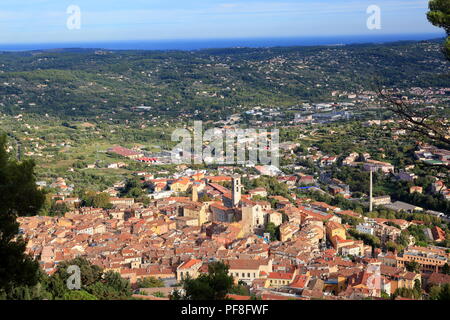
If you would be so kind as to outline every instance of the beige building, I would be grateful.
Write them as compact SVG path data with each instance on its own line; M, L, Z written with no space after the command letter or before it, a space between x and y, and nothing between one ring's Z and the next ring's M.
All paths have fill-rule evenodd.
M294 269L296 270L292 273L271 272L267 277L267 279L265 285L266 289L267 287L274 288L278 288L288 286L292 283L297 275L298 271L298 269Z
M402 256L397 258L397 262L399 267L405 267L407 263L413 261L417 262L420 266L422 272L439 272L446 263L448 263L449 257L450 254L445 251L441 249L435 248L421 247L413 246L406 249Z
M193 202L188 204L183 208L183 216L186 217L191 218L195 218L199 221L197 221L197 226L200 226L210 220L209 205L210 204L206 203Z
M283 242L287 241L293 238L294 234L299 231L300 228L299 228L298 224L289 222L285 222L287 223L283 223L280 227L280 240Z
M374 197L372 198L373 204L374 205L376 206L381 205L390 204L391 202L391 197L388 195L384 196Z
M121 205L130 206L134 204L134 198L111 198L110 201L111 204L116 206L117 205Z
M199 270L203 263L201 260L197 259L192 259L183 263L177 267L177 281L181 281L188 278L194 279L198 277L200 273Z
M250 197L258 196L263 197L267 197L268 194L265 188L256 188L249 191L247 192L252 196Z
M199 223L198 218L186 217L176 217L175 220L177 229L181 229L185 227L198 227L199 225Z
M270 222L274 224L274 225L278 227L279 226L283 223L283 214L279 212L273 211L268 214L268 222Z
M266 276L273 271L272 266L272 260L268 259L233 259L226 262L229 266L229 275L233 276L235 282L243 281L249 284L254 280Z
M192 183L189 179L180 179L178 180L173 182L170 186L170 190L174 192L185 192L188 190Z
M243 203L242 210L242 221L244 233L248 234L249 233L253 233L256 228L264 228L266 221L265 217L266 213L263 209L261 205L255 202L251 201L247 201Z
M95 234L102 234L106 232L106 227L105 225L101 223L96 223L98 224L94 225L93 232Z

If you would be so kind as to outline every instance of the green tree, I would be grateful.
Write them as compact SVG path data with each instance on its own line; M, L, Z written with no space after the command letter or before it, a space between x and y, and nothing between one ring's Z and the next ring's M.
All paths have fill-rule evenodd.
M401 246L396 243L393 241L388 241L385 245L385 246L388 251L393 251L391 252L397 251L397 252L401 250Z
M450 284L447 283L447 284L442 285L438 296L438 300L450 300Z
M266 233L270 233L270 239L271 241L275 241L279 240L280 236L280 234L279 227L276 227L274 223L270 222L266 225L265 232Z
M183 297L180 291L181 290L173 290L173 292L169 295L169 299L172 300L183 300Z
M9 155L6 151L6 135L0 136L0 295L7 295L15 286L33 286L37 284L39 276L38 268L38 263L25 253L26 243L23 238L19 235L19 225L15 219L19 216L28 216L37 214L44 203L45 197L44 193L37 188L35 174L35 163L31 160L25 160L20 162L10 159Z
M421 281L418 279L417 278L414 282L413 294L416 299L420 299L422 296L422 292Z
M66 203L57 203L56 201L54 202L53 202L48 214L52 216L64 216L64 214L70 211L70 209L67 205Z
M67 270L69 266L74 265L78 266L80 268L81 276L81 283L84 288L101 280L103 273L101 267L96 265L92 265L89 261L81 257L79 257L74 259L61 262L58 267L57 271L55 272L55 276L59 277L65 284L68 278L72 275L68 273Z
M100 300L118 300L121 298L120 297L115 290L104 283L104 282L99 281L92 284L86 288L86 290L95 296Z
M128 180L122 193L123 195L127 197L131 197L137 199L144 195L144 192L142 188L143 186L141 179L137 177L133 177L133 178Z
M403 287L401 288L397 288L394 293L393 296L394 298L398 296L399 296L412 299L420 299L421 295L421 291L417 291L416 288L412 289L411 289Z
M444 45L444 52L448 60L450 60L450 0L431 0L429 3L429 7L430 11L426 14L428 19L433 25L444 29L447 35L447 38Z
M155 291L152 295L159 298L164 298L165 296L163 292L159 291L156 292Z
M442 289L438 286L433 286L430 288L429 295L431 300L438 300L439 298L440 290Z
M50 277L47 285L48 291L52 293L54 299L63 299L67 300L67 297L72 297L75 295L76 300L82 300L83 296L74 294L67 288L66 283L69 276L66 269L71 265L76 265L80 268L81 276L81 289L99 300L116 300L129 299L132 293L130 284L127 279L123 279L117 272L109 271L104 274L102 270L99 266L93 265L85 259L80 257L67 261L62 262L58 267L57 271ZM89 300L89 296L85 297Z
M347 231L349 232L349 234L356 239L361 240L365 243L363 244L369 245L375 248L377 248L381 246L381 240L377 237L376 236L364 233L361 233L355 230L351 229Z
M191 300L225 300L227 293L229 293L233 286L233 277L229 276L228 273L229 267L225 264L221 262L215 262L208 265L208 274L201 274L198 278L194 279L189 278L184 281L183 288L185 291L185 295L182 299Z
M381 294L381 298L386 299L386 300L390 299L390 295L388 294L384 291L382 291Z
M420 265L415 261L412 261L405 263L405 268L408 270L406 271L418 273L420 272Z
M140 288L150 288L163 287L165 286L163 281L160 279L153 277L145 277L147 278L137 280L137 286Z
M98 300L97 297L83 290L73 290L65 293L63 297L63 300Z
M51 293L52 299L58 300L63 298L66 293L69 289L68 289L65 280L61 278L60 274L56 273L55 274L48 278L45 284L47 288L47 290Z
M212 201L212 198L207 195L206 193L205 193L201 195L198 200L200 201L198 202L207 202Z
M127 297L131 296L132 292L131 287L129 280L122 278L119 273L111 271L108 271L104 276L104 280L105 284L117 292L119 297Z
M89 207L99 208L110 209L112 206L110 202L110 196L106 193L97 193L93 191L89 191L84 194L84 195L82 199L82 202L84 206Z
M442 269L442 273L449 275L450 275L450 267L448 263L444 264L444 265Z
M49 276L39 269L38 274L39 272L39 279L37 284L33 286L17 286L12 289L4 298L11 300L41 300L45 299L49 300L54 299L52 295L48 290L47 283L48 285Z
M238 284L233 286L230 291L229 293L244 296L250 296L250 292L248 287L243 281L239 281L239 283Z
M403 100L384 94L379 87L378 93L380 97L387 102L388 109L408 124L405 128L412 134L417 135L430 141L441 144L445 147L450 147L450 140L448 137L448 124L433 112L428 111L424 111L424 108L420 108L407 104ZM429 11L427 15L429 22L438 27L443 28L446 33L447 37L444 44L443 52L448 61L450 58L450 0L429 0Z

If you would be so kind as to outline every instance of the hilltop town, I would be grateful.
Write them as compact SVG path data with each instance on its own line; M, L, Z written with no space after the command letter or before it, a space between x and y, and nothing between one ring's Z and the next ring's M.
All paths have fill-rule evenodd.
M234 299L303 299L428 298L443 284L449 283L448 266L450 242L449 220L450 204L449 176L450 152L438 144L421 141L400 127L402 122L394 119L378 120L371 113L360 112L358 119L318 117L284 111L283 116L289 118L276 123L280 131L280 167L249 162L242 165L173 164L171 148L175 145L167 137L171 131L161 127L151 128L136 124L123 125L77 121L59 124L51 117L42 118L27 114L16 116L2 115L0 120L6 127L13 126L7 151L19 159L32 158L38 163L37 184L46 194L46 204L38 216L18 218L21 233L27 241L27 253L39 261L42 269L51 276L61 263L81 256L104 270L117 272L134 287L136 297L150 299L141 283L156 278L162 281L154 291L164 300L188 278L195 278L208 271L208 265L218 260L226 263L235 282L245 287L245 291L229 296ZM214 123L221 131L254 125L273 130L274 122L269 119L243 121L245 115L234 114L225 121ZM249 151L257 145L256 136L243 140ZM324 115L331 114L321 105L313 105ZM340 105L330 104L325 107L335 110ZM226 157L222 153L216 160L223 161ZM438 101L445 102L445 95Z
M226 262L235 281L247 285L250 294L265 299L358 299L389 296L400 289L414 290L418 285L427 291L434 286L450 282L450 276L444 274L450 257L449 249L438 245L443 242L448 243L448 225L432 212L423 213L423 209L381 197L374 197L374 203L398 213L388 218L371 217L364 212L346 209L345 202L342 207L315 200L315 196L300 196L299 187L315 183L314 177L305 175L280 175L273 177L244 174L246 182L270 187L244 188L241 175L233 173L234 167L218 167L224 175L207 175L207 170L191 170L184 166L178 166L184 173L178 177L156 178L148 172L136 172L136 177L151 191L147 204L136 202L134 198L117 197L124 185L119 184L104 191L108 194L109 208L80 207L80 198L64 197L70 193L61 193L58 201L71 209L61 216L39 216L19 218L20 229L28 241L27 252L39 260L44 271L52 275L60 262L80 256L105 269L118 272L133 285L149 277L162 279L169 287L189 277L194 278L206 271L208 264L214 261ZM331 181L329 191L348 199L349 188L340 181ZM369 160L364 166L388 173L395 168L388 164ZM426 245L411 231L423 228L430 234ZM119 149L123 156L136 157L140 155ZM380 276L380 286L370 284L376 274ZM64 179L59 179L56 188L66 190ZM344 159L349 166L355 163L348 158ZM404 243L400 252L395 243ZM278 188L283 195L273 195Z
M27 240L26 251L47 275L57 275L62 264L79 257L107 272L116 272L133 286L135 299L167 299L189 279L208 273L208 266L216 262L224 262L240 291L227 296L237 300L327 299L332 300L380 299L436 299L443 285L450 284L450 255L450 152L447 145L432 135L425 137L413 131L406 121L393 113L383 94L397 98L408 107L419 109L448 128L450 83L447 78L434 75L448 69L436 41L391 44L294 48L201 50L197 52L127 52L82 50L42 51L0 57L1 68L0 128L8 137L6 150L11 159L21 160L32 159L36 164L35 183L45 196L44 204L35 215L18 217L20 236ZM203 133L212 128L225 137L227 131L241 129L276 131L279 138L279 164L263 164L247 158L243 163L227 163L229 149L216 152L211 162L174 163L174 153L179 153L172 135L177 128L188 134L195 132L194 121L203 120ZM379 65L388 79L380 93L373 88L373 78L366 73L369 64ZM262 132L230 144L236 151L255 152ZM201 151L210 148L211 142L206 139L199 144ZM62 66L56 71L48 69L57 62ZM392 59L379 59L381 52ZM275 138L272 134L268 140L273 146ZM118 60L125 68L115 68ZM74 75L74 67L84 71Z

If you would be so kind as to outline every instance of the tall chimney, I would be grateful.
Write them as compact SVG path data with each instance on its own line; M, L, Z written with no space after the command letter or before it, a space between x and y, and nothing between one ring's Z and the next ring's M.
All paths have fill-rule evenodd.
M369 204L369 211L372 212L373 210L373 172L371 167L370 169L370 187Z

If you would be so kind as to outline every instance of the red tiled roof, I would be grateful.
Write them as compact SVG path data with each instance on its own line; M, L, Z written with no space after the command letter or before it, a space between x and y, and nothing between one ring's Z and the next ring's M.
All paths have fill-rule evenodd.
M217 182L231 181L232 179L231 177L227 176L208 176L204 178L208 180L208 181Z
M292 279L293 275L292 273L287 273L275 272L271 272L270 274L269 272L268 278L273 279L277 279L288 280Z
M108 152L110 152L118 154L125 157L130 156L136 156L141 154L139 153L129 149L124 148L120 146L117 146L109 149L108 148Z
M202 263L202 261L197 259L192 259L190 260L185 262L178 267L178 269L188 269L192 267L197 264Z

